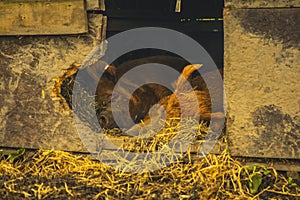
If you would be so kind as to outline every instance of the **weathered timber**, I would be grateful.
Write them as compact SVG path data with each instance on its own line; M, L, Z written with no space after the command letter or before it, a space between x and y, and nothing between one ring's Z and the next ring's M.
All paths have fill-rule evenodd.
M88 29L86 11L85 12L84 0L31 0L27 1L15 0L10 1L0 1L0 35L49 35L68 34L72 34L87 33Z

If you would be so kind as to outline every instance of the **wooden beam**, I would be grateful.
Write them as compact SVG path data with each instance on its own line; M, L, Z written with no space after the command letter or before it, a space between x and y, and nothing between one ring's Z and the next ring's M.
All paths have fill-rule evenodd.
M25 1L17 0L5 0L0 2L0 35L48 35L67 34L71 34L86 33L88 30L87 22L87 18L84 6L84 0L29 0Z

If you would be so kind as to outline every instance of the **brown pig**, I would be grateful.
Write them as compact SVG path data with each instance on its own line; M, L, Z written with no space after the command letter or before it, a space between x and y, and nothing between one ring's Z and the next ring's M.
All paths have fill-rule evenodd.
M95 99L98 109L97 109L99 114L98 116L99 122L102 128L113 128L118 127L117 123L116 123L112 114L111 102L111 98L114 87L118 80L127 72L135 67L143 64L152 63L157 63L167 65L178 71L179 71L188 63L183 59L171 56L152 56L150 57L144 58L127 61L121 64L116 67L112 65L106 66L102 77L99 81L96 93ZM171 94L170 90L160 85L156 84L148 84L138 88L133 94L128 93L127 88L134 87L134 80L125 80L125 82L121 89L121 94L118 95L118 99L114 99L121 102L123 98L124 99L130 99L129 105L129 109L131 119L121 117L121 124L118 124L123 128L129 128L133 125L131 122L137 123L146 116L151 106L157 103L162 98ZM123 116L128 110L126 110L128 106L126 105L114 108L117 112L119 116ZM89 72L91 77L93 77L96 81L97 77L97 69L92 68Z
M187 115L182 117L196 116L200 114L201 119L209 121L211 118L211 99L206 85L201 75L191 76L199 66L194 67L191 65L185 67L181 75L176 82L174 95L169 89L157 84L148 84L138 88L132 95L127 90L127 89L134 86L134 80L125 80L121 88L120 94L118 94L115 100L119 101L122 105L118 105L114 109L121 120L117 125L112 113L111 102L112 93L117 82L126 72L137 66L148 63L158 63L170 66L176 70L181 71L187 63L185 60L170 56L153 56L151 57L138 59L125 62L116 67L112 65L94 67L90 68L88 72L93 79L98 80L97 70L105 70L102 77L99 81L96 93L96 99L98 118L100 124L102 128L110 128L108 129L119 127L128 129L133 126L132 122L137 123L144 119L146 125L150 119L149 115L146 116L152 106L158 103L164 106L167 112L167 118L178 117L181 115L180 108L185 108ZM221 96L214 103L220 107L220 113L214 114L213 112L212 117L216 117L223 112L222 101L223 97ZM198 100L199 108L192 107L190 101L192 94L195 94ZM196 90L194 91L188 91L183 83L183 79L187 79ZM129 109L130 117L124 117L128 111L128 105L123 105L121 100L126 99L130 99L129 104ZM180 107L178 101L176 95L180 97L182 101ZM210 71L203 76L209 76L211 79ZM156 116L158 119L161 113L157 113ZM137 124L135 128L140 127Z

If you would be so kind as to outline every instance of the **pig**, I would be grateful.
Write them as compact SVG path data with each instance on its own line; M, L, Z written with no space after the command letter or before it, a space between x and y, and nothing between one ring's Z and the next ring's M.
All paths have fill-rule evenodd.
M190 65L186 66L187 62L182 59L169 56L153 56L146 58L138 59L125 62L116 67L113 65L104 65L91 67L88 71L93 80L97 80L98 76L97 71L105 69L104 73L98 83L95 81L98 85L95 98L97 114L99 122L102 128L110 129L119 127L118 125L125 129L129 129L129 132L134 132L141 127L145 127L150 121L149 109L154 105L157 104L164 106L167 113L167 118L176 117L180 117L180 107L186 108L187 112L187 116L182 117L196 116L200 112L200 119L208 121L212 118L222 118L223 114L222 95L215 100L214 104L220 108L218 113L211 113L210 109L211 105L211 101L208 89L202 77L198 74L192 76L192 75L200 65ZM111 103L112 92L118 80L129 70L139 65L148 63L159 63L168 65L179 71L185 68L175 84L175 94L163 86L156 84L148 84L138 88L132 95L124 88L135 86L130 80L126 80L120 93L115 100L121 100L126 98L130 99L129 104L130 119L121 117L121 121L117 124L112 114ZM189 102L192 92L196 94L199 104L199 108L192 108ZM127 106L118 105L116 109L118 116L124 116L124 113L128 112L125 108L129 107ZM191 84L196 91L187 91L184 84L182 84L184 78L186 78ZM179 103L175 95L179 95L183 99L183 103L179 108ZM160 118L162 113L159 112L155 114L156 118ZM203 75L211 78L210 71ZM132 121L137 124L132 127ZM144 123L140 123L142 119Z
M98 83L95 98L97 114L99 122L101 127L109 129L116 128L118 127L113 117L110 103L114 87L117 82L126 72L135 67L143 64L150 63L157 63L164 64L170 66L179 72L188 62L183 59L171 56L152 56L145 58L137 59L125 62L117 66L112 65L93 67L87 70L93 80L97 80L98 76L97 71L104 67L105 71L102 76ZM130 117L133 119L122 118L122 122L119 125L123 128L130 128L131 120L137 123L146 116L151 106L157 103L161 99L166 96L170 95L172 92L168 89L163 86L156 84L148 84L141 87L136 90L132 95L127 92L125 88L136 86L128 79L123 86L124 88L118 96L119 100L130 98L129 107ZM120 106L120 108L115 108L117 111L119 116L123 116L124 113L128 111L123 108L127 108L127 106Z

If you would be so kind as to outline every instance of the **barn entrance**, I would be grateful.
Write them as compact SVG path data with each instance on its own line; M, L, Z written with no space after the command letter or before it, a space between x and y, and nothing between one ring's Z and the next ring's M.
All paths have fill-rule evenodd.
M269 2L258 0L245 1L227 0L223 10L223 2L218 0L151 0L106 0L106 11L104 0L47 0L19 1L0 1L1 14L0 23L0 149L2 180L1 196L8 199L37 198L88 198L139 199L144 198L161 199L191 199L274 198L293 199L299 197L300 146L299 121L299 58L299 9L299 2L281 0ZM93 63L86 66L86 59L97 47L100 58L96 64L105 70L104 86L114 86L116 68L121 69L129 63L144 63L146 59L150 63L159 57L162 63L183 66L187 64L184 59L170 52L154 49L145 49L127 53L114 60L111 66L101 60L105 58L105 48L98 43L122 31L145 26L164 27L179 31L192 37L207 50L221 71L224 63L224 80L227 109L227 125L226 130L208 156L203 157L201 146L207 143L207 124L198 121L193 127L188 119L184 121L186 126L177 127L177 119L168 122L163 131L146 138L131 137L116 129L109 129L103 134L89 127L91 122L106 124L105 114L99 117L99 121L88 120L95 113L96 103L107 106L107 101L95 101L95 93L90 94L83 90L79 107L84 115L75 115L76 105L71 104L75 75L82 69L93 79ZM184 74L196 79L199 74L191 74L199 65L178 69ZM164 100L176 114L176 98L171 94ZM140 102L139 97L151 97L144 88L137 92L136 102ZM184 149L178 141L191 139L189 150ZM203 98L207 94L200 83L198 92ZM180 73L174 87L182 86ZM182 95L188 99L191 90L183 90ZM90 153L97 157L101 162L90 160ZM271 167L288 172L286 177ZM194 105L189 101L183 101L188 108ZM78 117L84 126L78 128ZM91 81L86 84L100 84L96 75L97 83ZM224 12L224 41L222 9ZM86 134L81 138L77 132ZM189 133L196 130L196 136Z
M25 9L20 11L25 16L17 24L11 23L12 18L10 12L4 13L7 18L3 18L1 37L1 65L6 66L0 77L2 88L2 109L0 116L3 120L0 127L2 134L0 140L3 147L53 148L81 152L85 150L76 134L70 109L62 106L69 91L61 87L62 80L78 69L85 58L98 42L123 31L140 27L164 27L179 31L193 38L205 48L219 68L225 67L225 77L226 95L229 102L227 134L230 140L229 147L233 155L266 158L299 159L299 102L297 98L298 88L296 75L298 75L299 36L298 27L294 21L299 18L299 4L271 3L262 4L258 1L228 1L224 11L225 27L223 32L223 2L216 0L195 1L171 0L162 1L130 0L125 2L120 0L107 0L104 7L103 1L87 1L88 6L81 0L62 3L42 1L40 9L30 9L36 3L24 1L21 5L16 2L2 2L9 5L2 8ZM155 49L146 49L128 53L120 57L112 63L118 66L129 61L154 56L167 56L177 59L175 54ZM53 16L57 16L58 20L50 20L52 15L39 14L49 10L49 6L53 8L64 8L65 13L58 9L51 9ZM76 17L76 23L66 24L64 16ZM28 16L36 16L49 17L38 21ZM262 25L257 26L256 15ZM255 138L249 147L249 138ZM276 81L272 80L273 75L277 76ZM274 136L275 142L268 140ZM81 16L75 14L79 9ZM10 35L22 35L22 37L15 37ZM226 52L224 61L223 47ZM282 151L273 151L274 147ZM287 27L287 31L281 27Z

